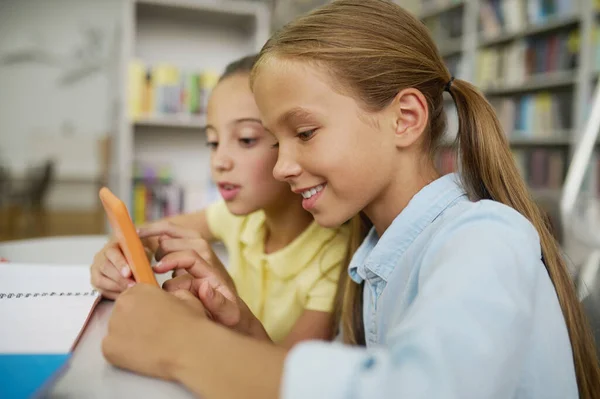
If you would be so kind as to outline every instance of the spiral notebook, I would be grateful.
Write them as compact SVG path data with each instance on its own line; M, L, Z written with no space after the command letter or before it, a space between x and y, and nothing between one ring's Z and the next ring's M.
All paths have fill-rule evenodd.
M0 263L0 397L26 398L43 389L66 368L72 351L94 307L99 300L99 296L90 284L89 266L73 266Z

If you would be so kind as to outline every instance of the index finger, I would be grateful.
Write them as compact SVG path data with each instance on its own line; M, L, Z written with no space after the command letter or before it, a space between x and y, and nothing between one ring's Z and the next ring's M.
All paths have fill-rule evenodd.
M165 273L175 269L183 269L196 278L201 278L216 274L216 272L212 266L198 255L194 250L186 250L184 251L173 252L164 256L153 268L156 273Z
M147 226L142 227L138 230L138 234L141 239L146 238L158 236L162 235L166 235L175 238L200 238L197 232L193 230L179 226L167 221L158 221L160 222L153 223Z

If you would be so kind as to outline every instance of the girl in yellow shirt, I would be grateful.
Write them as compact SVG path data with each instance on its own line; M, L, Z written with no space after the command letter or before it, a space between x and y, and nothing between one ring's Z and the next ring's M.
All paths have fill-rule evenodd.
M290 191L287 183L278 181L272 175L278 154L275 141L262 125L257 107L249 86L249 75L256 57L249 56L230 64L212 93L208 104L206 132L208 145L211 149L211 172L223 199L202 211L178 216L149 225L140 230L140 236L159 262L155 268L156 272L166 272L181 253L193 251L207 260L206 267L217 268L224 281L233 282L238 295L263 325L253 327L264 332L276 343L289 347L302 340L331 338L333 331L333 302L343 261L347 253L348 229L344 226L334 229L323 228L315 223L311 214L302 208L302 198ZM96 256L91 267L92 284L107 298L114 299L133 282L130 269L118 246L111 240ZM229 266L226 271L206 243L222 240L228 250ZM186 286L191 289L192 278L181 276L165 283L166 288ZM238 320L229 320L223 322L234 329ZM206 287L194 287L207 292Z

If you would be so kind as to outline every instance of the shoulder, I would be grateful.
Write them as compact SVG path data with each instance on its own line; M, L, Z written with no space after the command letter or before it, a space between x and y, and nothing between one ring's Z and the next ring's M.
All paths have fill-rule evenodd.
M477 202L464 201L449 209L434 222L436 230L426 247L425 251L424 264L435 264L441 267L445 264L455 263L455 267L474 268L488 266L492 269L499 268L506 270L517 268L523 269L519 273L537 270L537 266L541 264L541 247L538 233L532 223L513 208L491 200L482 200ZM523 267L524 263L532 267ZM456 266L461 263L465 266Z
M508 206L498 202L490 200L481 200L476 202L464 201L451 208L440 217L438 229L442 235L457 232L468 235L494 236L508 241L525 240L525 243L535 246L539 246L539 236L536 229L530 221L521 214L512 208Z

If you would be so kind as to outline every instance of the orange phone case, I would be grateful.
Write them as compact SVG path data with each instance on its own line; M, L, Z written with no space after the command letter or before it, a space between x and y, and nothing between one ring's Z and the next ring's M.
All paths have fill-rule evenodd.
M98 193L108 218L110 224L131 269L136 282L149 284L159 286L153 271L147 257L141 241L138 236L134 225L129 215L127 208L124 203L107 188L103 187Z

